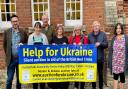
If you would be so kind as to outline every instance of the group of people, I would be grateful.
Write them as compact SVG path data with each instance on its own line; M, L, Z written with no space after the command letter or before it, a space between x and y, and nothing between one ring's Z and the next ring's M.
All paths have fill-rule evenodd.
M52 25L51 27L48 23L49 20L47 15L42 16L42 20L43 24L42 26L40 22L36 22L34 26L34 32L28 36L28 34L23 30L19 28L19 17L16 15L12 15L11 18L12 28L9 29L4 32L4 36L3 45L6 57L7 69L7 74L6 89L12 89L12 83L15 71L16 71L17 81L16 89L21 89L21 85L19 81L18 66L18 48L20 44L37 45L49 45L47 44L55 45L62 44L66 45L67 44L77 45L88 44L95 44L95 45L97 48L97 66L99 82L99 89L103 89L103 74L104 54L104 49L108 48L108 44L107 37L105 33L106 32L101 31L101 27L99 22L98 21L94 21L92 25L93 30L92 31L88 36L86 36L83 34L82 33L81 26L76 26L74 27L72 35L69 38L69 40L64 34L64 29L63 25L60 25L60 24L55 27L57 28L53 30ZM121 23L117 23L114 30L114 36L111 42L111 44L109 52L109 68L111 69L111 73L113 73L113 89L117 89L119 76L120 78L120 89L124 89L125 77L127 73L128 75L128 71L126 71L128 68L128 38L124 33L123 25ZM48 83L48 86L53 89L68 89L69 83L70 82L62 82L60 83ZM80 82L80 89L84 89L85 84L84 82ZM33 89L38 89L38 83L33 83ZM44 89L45 85L45 83L40 83L40 89ZM92 89L96 89L96 82L93 82L92 85ZM75 89L78 89L79 85L79 82L75 82Z

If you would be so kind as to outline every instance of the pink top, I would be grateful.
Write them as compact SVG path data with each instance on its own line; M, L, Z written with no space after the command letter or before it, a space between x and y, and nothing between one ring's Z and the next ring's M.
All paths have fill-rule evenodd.
M125 60L125 38L123 37L122 39L118 39L116 38L113 45L113 54L112 65L112 69L113 73L118 74L124 72Z
M75 36L74 39L71 35L69 38L69 44L74 44L79 45L77 44L81 43L81 38L83 38L79 35L80 36ZM88 41L86 36L84 36L82 42L83 40L82 44L88 44Z

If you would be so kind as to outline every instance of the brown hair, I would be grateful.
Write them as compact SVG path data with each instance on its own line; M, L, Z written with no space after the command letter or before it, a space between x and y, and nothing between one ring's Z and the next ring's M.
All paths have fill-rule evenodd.
M57 36L57 31L60 27L63 31L62 35L64 35L64 26L61 24L57 24L56 30L56 34Z
M121 34L124 34L124 29L123 24L119 23L118 22L115 26L114 31L114 35L117 35L117 32L116 31L118 26L122 27L121 28Z

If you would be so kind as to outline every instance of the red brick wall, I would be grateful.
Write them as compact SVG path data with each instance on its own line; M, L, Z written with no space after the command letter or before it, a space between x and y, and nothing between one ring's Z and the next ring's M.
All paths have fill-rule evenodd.
M101 24L104 29L105 19L104 18L105 14L104 16L105 12L105 0L82 0L84 1L83 4L83 11L84 9L83 14L83 25L84 23L87 27L87 31L90 32L92 28L92 24L94 20L96 20L100 21Z
M28 28L26 27L31 27L32 25L32 19L31 6L31 0L16 0L16 9L17 15L18 15L20 19L20 23L21 27Z
M100 21L102 24L103 29L104 27L105 21L104 16L105 10L104 6L105 8L104 4L105 6L104 2L105 4L104 0L83 0L83 24L87 26L88 33L89 32L90 32L92 27L91 26L93 21L96 20ZM16 1L17 14L20 18L20 20L21 26L26 28L27 27L31 27L32 25L32 19L31 4L31 0L16 0L17 2ZM62 23L63 25L64 23L64 0L50 0L50 13L51 17L50 15L51 19L50 17L51 24L55 24L54 25Z
M104 6L105 8L104 4L105 6L104 2L105 4L104 0L83 0L83 24L88 26L87 27L88 32L90 32L92 28L92 22L95 20L97 20L101 22L102 24L103 29L104 27L105 21L104 16L105 10ZM51 0L50 5L51 6L50 8L51 14L50 12L51 16L51 23L54 24L60 23L64 24L64 1L62 0Z
M128 17L128 0L126 1L124 1L124 11L127 17Z
M128 0L124 1L124 12L126 16L126 34L128 34L128 1L126 1Z
M51 20L51 24L55 24L53 25L60 24L64 24L64 0L50 0L50 13L51 17L50 15L51 19L49 20Z
M3 48L3 34L0 34L0 69L6 68L5 67L5 56Z

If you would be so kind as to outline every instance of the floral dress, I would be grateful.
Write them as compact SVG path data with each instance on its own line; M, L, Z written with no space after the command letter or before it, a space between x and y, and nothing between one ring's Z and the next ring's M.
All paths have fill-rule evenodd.
M125 37L124 36L120 39L115 38L115 40L113 46L113 54L112 65L112 69L113 73L117 74L122 73L124 72L125 60Z

